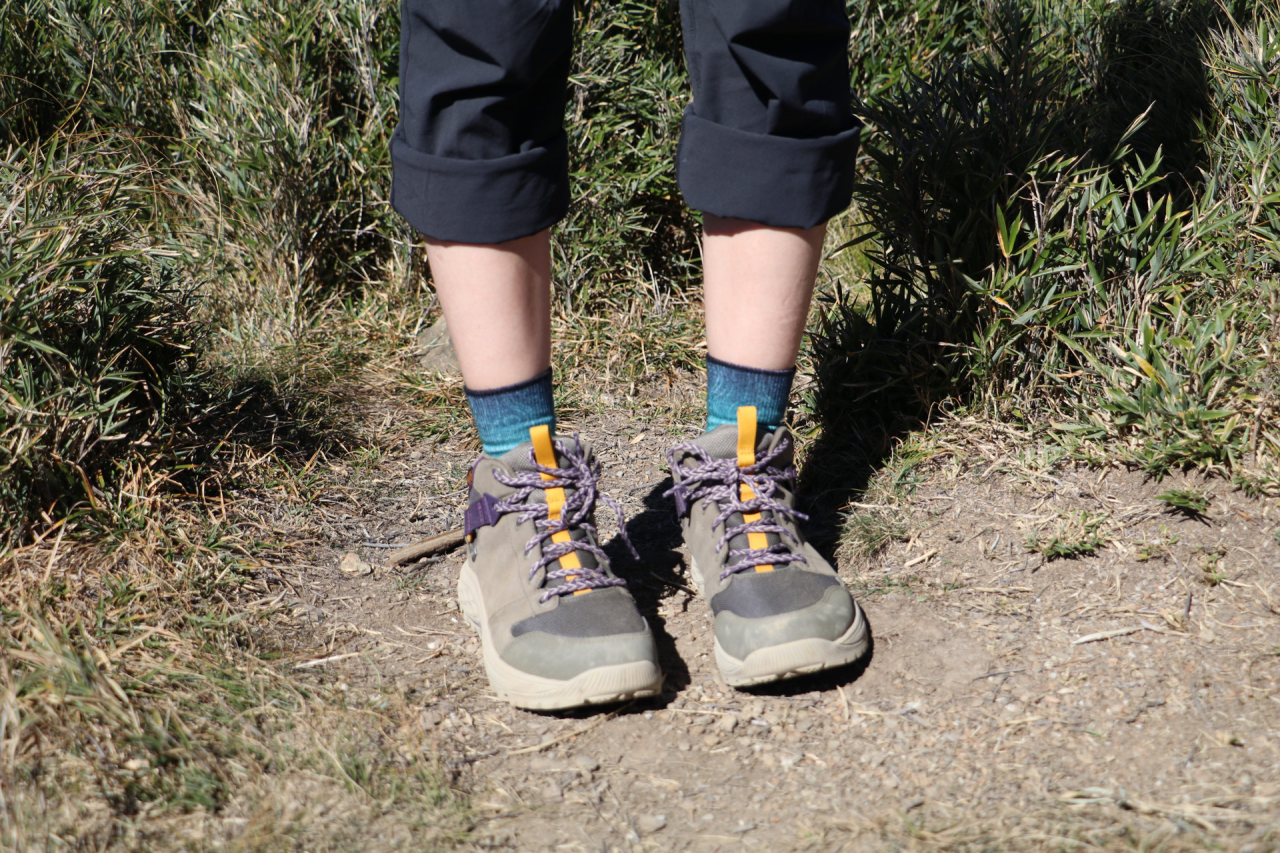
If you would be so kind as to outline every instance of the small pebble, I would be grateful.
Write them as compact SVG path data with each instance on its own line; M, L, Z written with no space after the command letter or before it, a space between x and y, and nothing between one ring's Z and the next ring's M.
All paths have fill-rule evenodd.
M349 551L342 558L338 566L341 571L348 574L358 575L369 575L372 571L372 567L369 563L365 561L354 552Z
M599 762L589 756L583 755L574 756L573 762L580 768L587 771L596 771L600 766Z
M655 815L647 814L636 817L635 828L639 834L646 835L655 833L663 829L666 825L666 820L665 815Z
M734 716L726 715L721 716L717 724L717 728L725 732L732 732L738 724L738 720Z

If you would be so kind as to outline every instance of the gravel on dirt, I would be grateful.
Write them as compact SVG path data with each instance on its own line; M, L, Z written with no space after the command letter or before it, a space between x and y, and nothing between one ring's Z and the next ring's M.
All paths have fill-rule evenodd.
M386 565L386 551L360 543L402 543L453 530L460 524L469 454L461 445L414 446L388 455L357 484L290 530L318 542L308 566L283 567L297 592L296 635L318 678L348 684L351 700L375 708L391 690L420 705L423 741L457 772L479 815L470 843L479 850L840 850L1005 846L1009 839L1042 839L1047 847L1121 849L1209 838L1225 849L1270 851L1280 837L1280 587L1277 502L1247 497L1222 480L1173 475L1160 484L1128 470L1026 465L994 440L936 449L899 508L908 534L868 559L842 561L841 573L866 609L875 637L870 659L847 670L747 692L726 687L714 666L709 608L691 593L663 461L667 446L682 436L669 425L631 422L616 412L561 425L590 437L607 469L603 489L622 501L641 564L627 557L606 517L600 519L606 547L659 637L667 687L657 700L555 715L516 710L494 699L487 689L477 638L457 611L454 588L463 553L437 554L400 568ZM1068 529L1083 514L1096 519L1106 543L1091 555L1050 560L1034 545ZM1199 518L1173 514L1154 495L1182 484L1210 495L1210 509ZM836 534L827 529L814 539L833 552Z

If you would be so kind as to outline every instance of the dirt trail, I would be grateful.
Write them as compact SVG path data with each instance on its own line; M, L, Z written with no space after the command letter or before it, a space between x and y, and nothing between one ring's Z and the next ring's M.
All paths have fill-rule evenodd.
M376 497L360 501L339 493L297 531L326 542L300 577L299 630L312 637L321 674L372 704L394 689L422 708L413 738L458 767L480 817L471 844L480 849L589 851L676 850L855 850L979 846L1075 850L1084 845L1113 849L1198 847L1211 835L1223 849L1275 850L1280 843L1280 588L1275 501L1250 500L1219 479L1201 484L1213 500L1202 518L1170 514L1154 495L1186 484L1177 475L1157 484L1129 472L1076 469L1036 472L981 441L939 452L923 467L905 510L910 541L894 543L868 563L840 567L869 615L876 641L871 659L855 670L751 692L730 690L716 677L708 607L688 591L663 458L675 437L661 425L631 423L614 414L567 425L593 440L606 467L605 490L623 502L643 564L634 564L615 540L609 547L660 639L668 686L660 700L557 716L513 710L489 696L476 638L455 608L454 593L461 551L397 570L380 565L388 551L367 544L405 543L459 524L468 452L457 446L424 447L388 455L373 473ZM1048 561L1025 546L1030 533L1044 542L1080 523L1111 542L1092 556ZM342 573L336 566L349 549L375 566L369 575Z

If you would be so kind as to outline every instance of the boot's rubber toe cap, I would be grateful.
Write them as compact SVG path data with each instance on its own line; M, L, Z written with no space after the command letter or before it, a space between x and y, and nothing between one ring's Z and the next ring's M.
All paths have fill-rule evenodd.
M815 603L803 608L757 618L745 617L723 609L715 618L715 635L721 648L735 658L742 659L759 650L803 639L818 639L834 641L846 633L854 621L858 611L850 595L843 584L835 583Z
M523 672L542 678L566 681L593 669L640 662L657 662L657 648L652 634L647 628L640 632L599 637L566 637L537 631L524 633L512 639L501 651L500 656L505 663Z

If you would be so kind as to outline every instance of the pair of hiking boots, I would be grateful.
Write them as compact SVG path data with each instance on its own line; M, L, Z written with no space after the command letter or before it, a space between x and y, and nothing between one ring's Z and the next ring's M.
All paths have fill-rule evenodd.
M472 468L466 523L467 559L459 577L459 607L481 634L485 667L495 694L519 707L548 711L659 694L663 679L652 632L597 542L593 513L600 502L615 510L625 540L621 506L598 490L600 467L589 447L575 439L552 438L546 426L531 429L531 440L499 458L482 457ZM668 451L674 500L692 561L693 585L709 602L714 615L715 656L724 680L733 687L761 684L850 663L868 650L868 631L863 613L829 564L804 540L797 526L792 440L787 430L758 431L754 407L742 407L736 424L723 425Z

